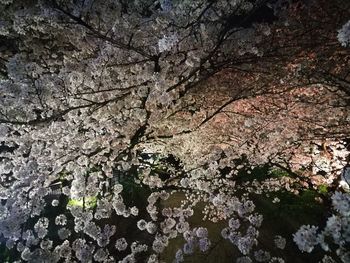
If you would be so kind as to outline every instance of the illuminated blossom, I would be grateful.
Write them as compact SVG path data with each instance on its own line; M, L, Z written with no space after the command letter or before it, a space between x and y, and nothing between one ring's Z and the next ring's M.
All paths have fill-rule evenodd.
M115 245L116 249L120 251L122 251L126 249L128 245L125 238L120 238L116 241Z

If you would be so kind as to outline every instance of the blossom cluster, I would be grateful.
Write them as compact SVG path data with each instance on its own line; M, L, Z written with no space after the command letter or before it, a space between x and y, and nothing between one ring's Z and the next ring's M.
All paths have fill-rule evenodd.
M348 249L350 242L350 227L349 229L350 221L349 212L350 198L350 194L348 193L335 192L332 196L332 205L335 213L327 219L326 225L322 230L315 226L302 226L294 235L293 241L298 245L300 250L310 253L316 245L320 245L324 251L331 251L335 244L336 248L335 251L340 260L345 263L350 259L350 253Z

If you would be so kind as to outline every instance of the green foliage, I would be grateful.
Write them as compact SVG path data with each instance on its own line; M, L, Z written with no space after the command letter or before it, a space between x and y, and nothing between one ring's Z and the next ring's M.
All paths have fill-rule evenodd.
M262 181L268 178L268 174L269 166L267 165L262 166L256 167L251 170L249 174L247 172L248 169L244 167L245 168L240 169L236 178L236 179L238 183L251 181L255 179L255 180Z
M315 200L321 195L317 191L311 190L304 190L298 195L286 191L282 191L271 194L271 196L267 197L260 195L254 196L254 202L256 203L257 211L263 214L264 218L264 222L266 222L272 226L278 227L281 232L288 232L285 234L292 234L301 224L311 224L316 225L320 223L320 220L326 219L327 208L325 205ZM277 203L272 203L272 201L276 196L280 201ZM278 226L273 222L280 222Z
M68 204L66 205L71 206L76 206L83 207L85 205L86 208L92 208L96 207L97 203L97 197L93 196L94 197L87 197L76 199L69 199Z
M63 171L59 173L59 180L61 181L65 180L68 175L69 174L65 171Z
M288 177L291 175L288 172L279 168L273 168L269 170L269 175L274 178Z
M324 195L328 194L328 189L327 185L322 184L322 186L321 184L318 188L318 191L319 193Z
M1 262L8 263L6 262L10 262L10 252L8 248L3 244L1 244L0 247L0 258Z
M286 171L282 169L274 167L272 168L268 165L266 164L252 169L248 175L247 171L250 170L245 167L239 170L238 174L236 178L239 183L244 182L250 181L254 180L261 181L265 180L269 178L273 178L290 177L290 174Z
M134 175L124 175L119 178L118 183L119 183L123 186L123 190L121 194L123 198L125 204L129 206L136 205L145 205L146 203L147 197L150 195L151 191L148 187L138 182L138 177Z

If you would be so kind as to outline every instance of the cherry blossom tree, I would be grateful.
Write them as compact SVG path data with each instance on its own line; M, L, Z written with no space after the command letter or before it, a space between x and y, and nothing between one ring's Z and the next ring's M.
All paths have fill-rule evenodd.
M238 262L284 262L280 254L260 248L259 231L265 218L251 199L253 194L274 193L282 190L296 195L305 189L317 189L321 184L335 189L348 160L349 102L348 42L349 12L342 2L313 1L223 0L137 0L133 1L69 0L45 0L22 1L0 0L0 222L1 261L13 262L162 262L166 251L175 239L182 242L171 259L179 263L198 251L209 254L221 242L229 242ZM349 258L347 249L349 229L344 227L348 216L344 209L349 201L347 195L336 192L332 200L338 214L328 219L326 229L316 238L317 226L304 226L293 236L301 251L311 252L317 244L325 245L322 239L334 229L345 234L333 238L339 252L334 255L344 262ZM200 214L204 222L223 223L219 241L213 241L208 227L191 223L195 214ZM266 169L262 182L253 179L242 182L241 175L254 176L262 167ZM277 235L272 238L276 248L284 249L288 238ZM289 175L272 179L273 168ZM180 201L170 205L176 196Z

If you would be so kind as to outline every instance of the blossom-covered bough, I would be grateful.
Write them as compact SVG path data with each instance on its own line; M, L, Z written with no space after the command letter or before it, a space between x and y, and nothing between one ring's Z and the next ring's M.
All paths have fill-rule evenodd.
M199 252L211 258L223 244L230 244L231 262L288 262L288 252L284 257L281 248L292 252L291 236L280 236L286 233L271 233L270 247L258 232L263 227L265 215L255 203L259 195L274 196L273 203L283 202L274 193L302 194L306 190L330 189L316 197L327 203L348 161L349 115L348 28L350 13L341 2L316 1L306 4L302 1L234 0L169 0L101 1L37 0L30 1L0 0L0 262L180 262ZM330 263L332 257L349 262L349 193L335 192L331 200L336 213L327 220L326 226L302 226L293 237L301 251L311 252L319 243L328 254L322 260ZM218 232L207 226L208 222L218 225Z

